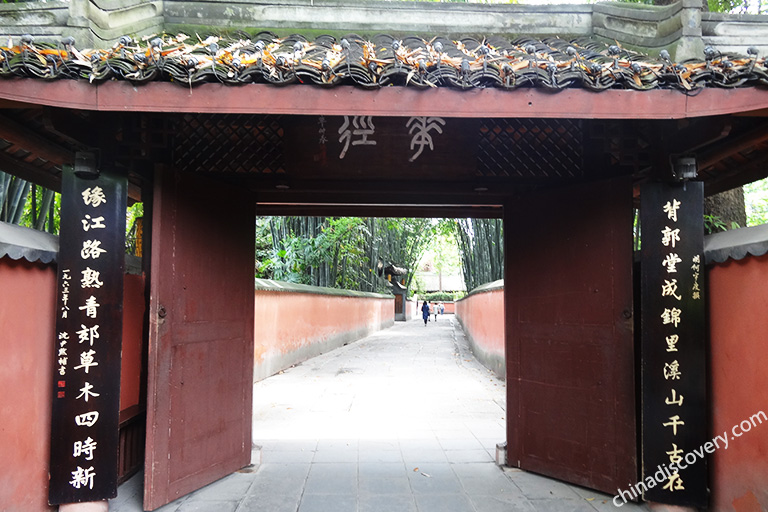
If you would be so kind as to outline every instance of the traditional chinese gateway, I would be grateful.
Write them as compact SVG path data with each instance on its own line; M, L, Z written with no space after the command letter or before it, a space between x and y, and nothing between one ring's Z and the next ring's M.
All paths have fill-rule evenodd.
M708 395L706 292L702 222L702 198L766 176L768 75L763 47L738 47L739 55L707 47L698 8L683 2L670 15L683 25L670 51L643 53L600 39L598 31L577 38L492 36L480 38L338 34L311 38L256 31L228 36L116 37L100 50L85 50L70 39L16 37L0 54L2 169L63 192L56 309L52 310L50 350L56 354L48 400L53 406L49 464L40 460L31 486L54 505L104 500L114 495L117 483L120 343L123 299L122 214L126 201L144 201L146 210L142 265L147 281L146 377L135 367L146 407L145 508L152 510L250 463L253 330L253 224L255 215L457 216L503 218L505 234L505 323L508 464L613 494L654 476L657 468L677 464L709 439L713 404ZM658 486L633 487L626 497L694 507L708 507L713 483L704 463L663 473ZM642 255L633 259L633 207L642 211ZM481 6L494 17L512 16L514 9ZM764 463L755 470L768 477Z

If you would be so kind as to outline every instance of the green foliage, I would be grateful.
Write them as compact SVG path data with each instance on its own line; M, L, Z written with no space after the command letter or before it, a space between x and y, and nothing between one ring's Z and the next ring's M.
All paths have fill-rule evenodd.
M0 221L58 234L60 226L60 194L40 186L33 184L15 176L0 171Z
M37 185L31 184L19 225L42 231L58 234L60 227L60 207L61 195L53 191Z
M641 244L640 227L641 227L640 220L640 212L638 208L633 208L633 250L638 252L641 248Z
M707 0L707 7L710 12L731 13L744 14L748 13L753 14L760 14L765 12L768 5L768 0ZM672 2L665 0L619 0L625 3L647 5L668 5Z
M458 219L452 221L461 256L462 269L467 290L471 290L483 284L503 278L504 273L503 260L503 249L504 245L502 223L501 219Z
M461 268L461 261L455 235L453 228L453 219L441 219L437 226L435 235L431 237L427 248L425 252L425 257L430 258L434 266L435 270L444 274L452 274Z
M754 226L768 223L768 178L751 183L744 186L745 202L748 226Z
M255 276L259 278L269 278L273 273L272 248L272 241L269 218L263 217L256 218L255 235Z
M765 0L707 0L708 9L712 12L734 13L741 14L760 14L765 12L768 6L768 2Z
M434 223L429 219L385 219L348 217L342 218L320 217L271 217L259 219L256 226L256 276L318 286L333 287L364 291L387 292L389 288L383 270L390 265L406 269L405 285L410 286L416 266L434 232Z
M704 226L706 234L710 234L727 230L726 224L722 221L721 217L714 215L704 215Z
M408 295L409 298L414 295L418 295L420 297L426 294L426 287L422 279L418 276L414 276L412 280L411 285L409 288Z
M429 302L451 302L455 300L454 294L445 292L436 292L418 296L420 301L425 300Z
M139 223L139 219L143 219L144 215L144 205L140 201L127 208L126 213L126 226L125 245L127 253L135 255L137 251L137 239L139 235L138 229Z

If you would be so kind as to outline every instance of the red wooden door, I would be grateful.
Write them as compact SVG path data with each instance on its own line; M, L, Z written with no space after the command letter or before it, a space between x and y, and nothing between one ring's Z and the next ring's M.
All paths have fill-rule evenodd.
M145 509L151 510L237 470L250 463L251 443L254 304L254 206L232 188L190 173L164 171L156 173L152 232L152 261L147 436L144 503Z
M505 286L508 416L508 459L511 465L612 494L637 479L634 357L632 314L632 194L628 178L540 193L505 207Z

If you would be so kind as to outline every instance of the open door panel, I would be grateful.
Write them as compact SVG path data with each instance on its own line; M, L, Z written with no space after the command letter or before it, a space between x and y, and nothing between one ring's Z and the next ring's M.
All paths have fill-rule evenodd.
M249 464L251 448L254 302L253 280L255 215L253 203L230 186L191 173L163 170L156 173L153 213L147 432L144 509L153 510Z
M632 207L631 183L627 177L532 195L505 207L505 295L508 405L508 460L511 465L612 494L637 479L632 274Z

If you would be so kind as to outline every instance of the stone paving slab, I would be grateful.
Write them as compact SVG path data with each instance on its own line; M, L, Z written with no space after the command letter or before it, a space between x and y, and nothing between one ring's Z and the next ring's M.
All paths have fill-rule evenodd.
M403 323L292 368L254 385L254 443L261 447L261 464L253 470L237 472L159 509L163 512L347 512L511 512L604 511L615 508L609 496L523 471L498 467L495 463L495 444L505 439L505 385L473 358L459 325L450 314L424 326L420 320ZM117 512L141 512L141 474L120 487L118 498L110 501L110 510ZM620 509L633 512L647 509L630 503Z

